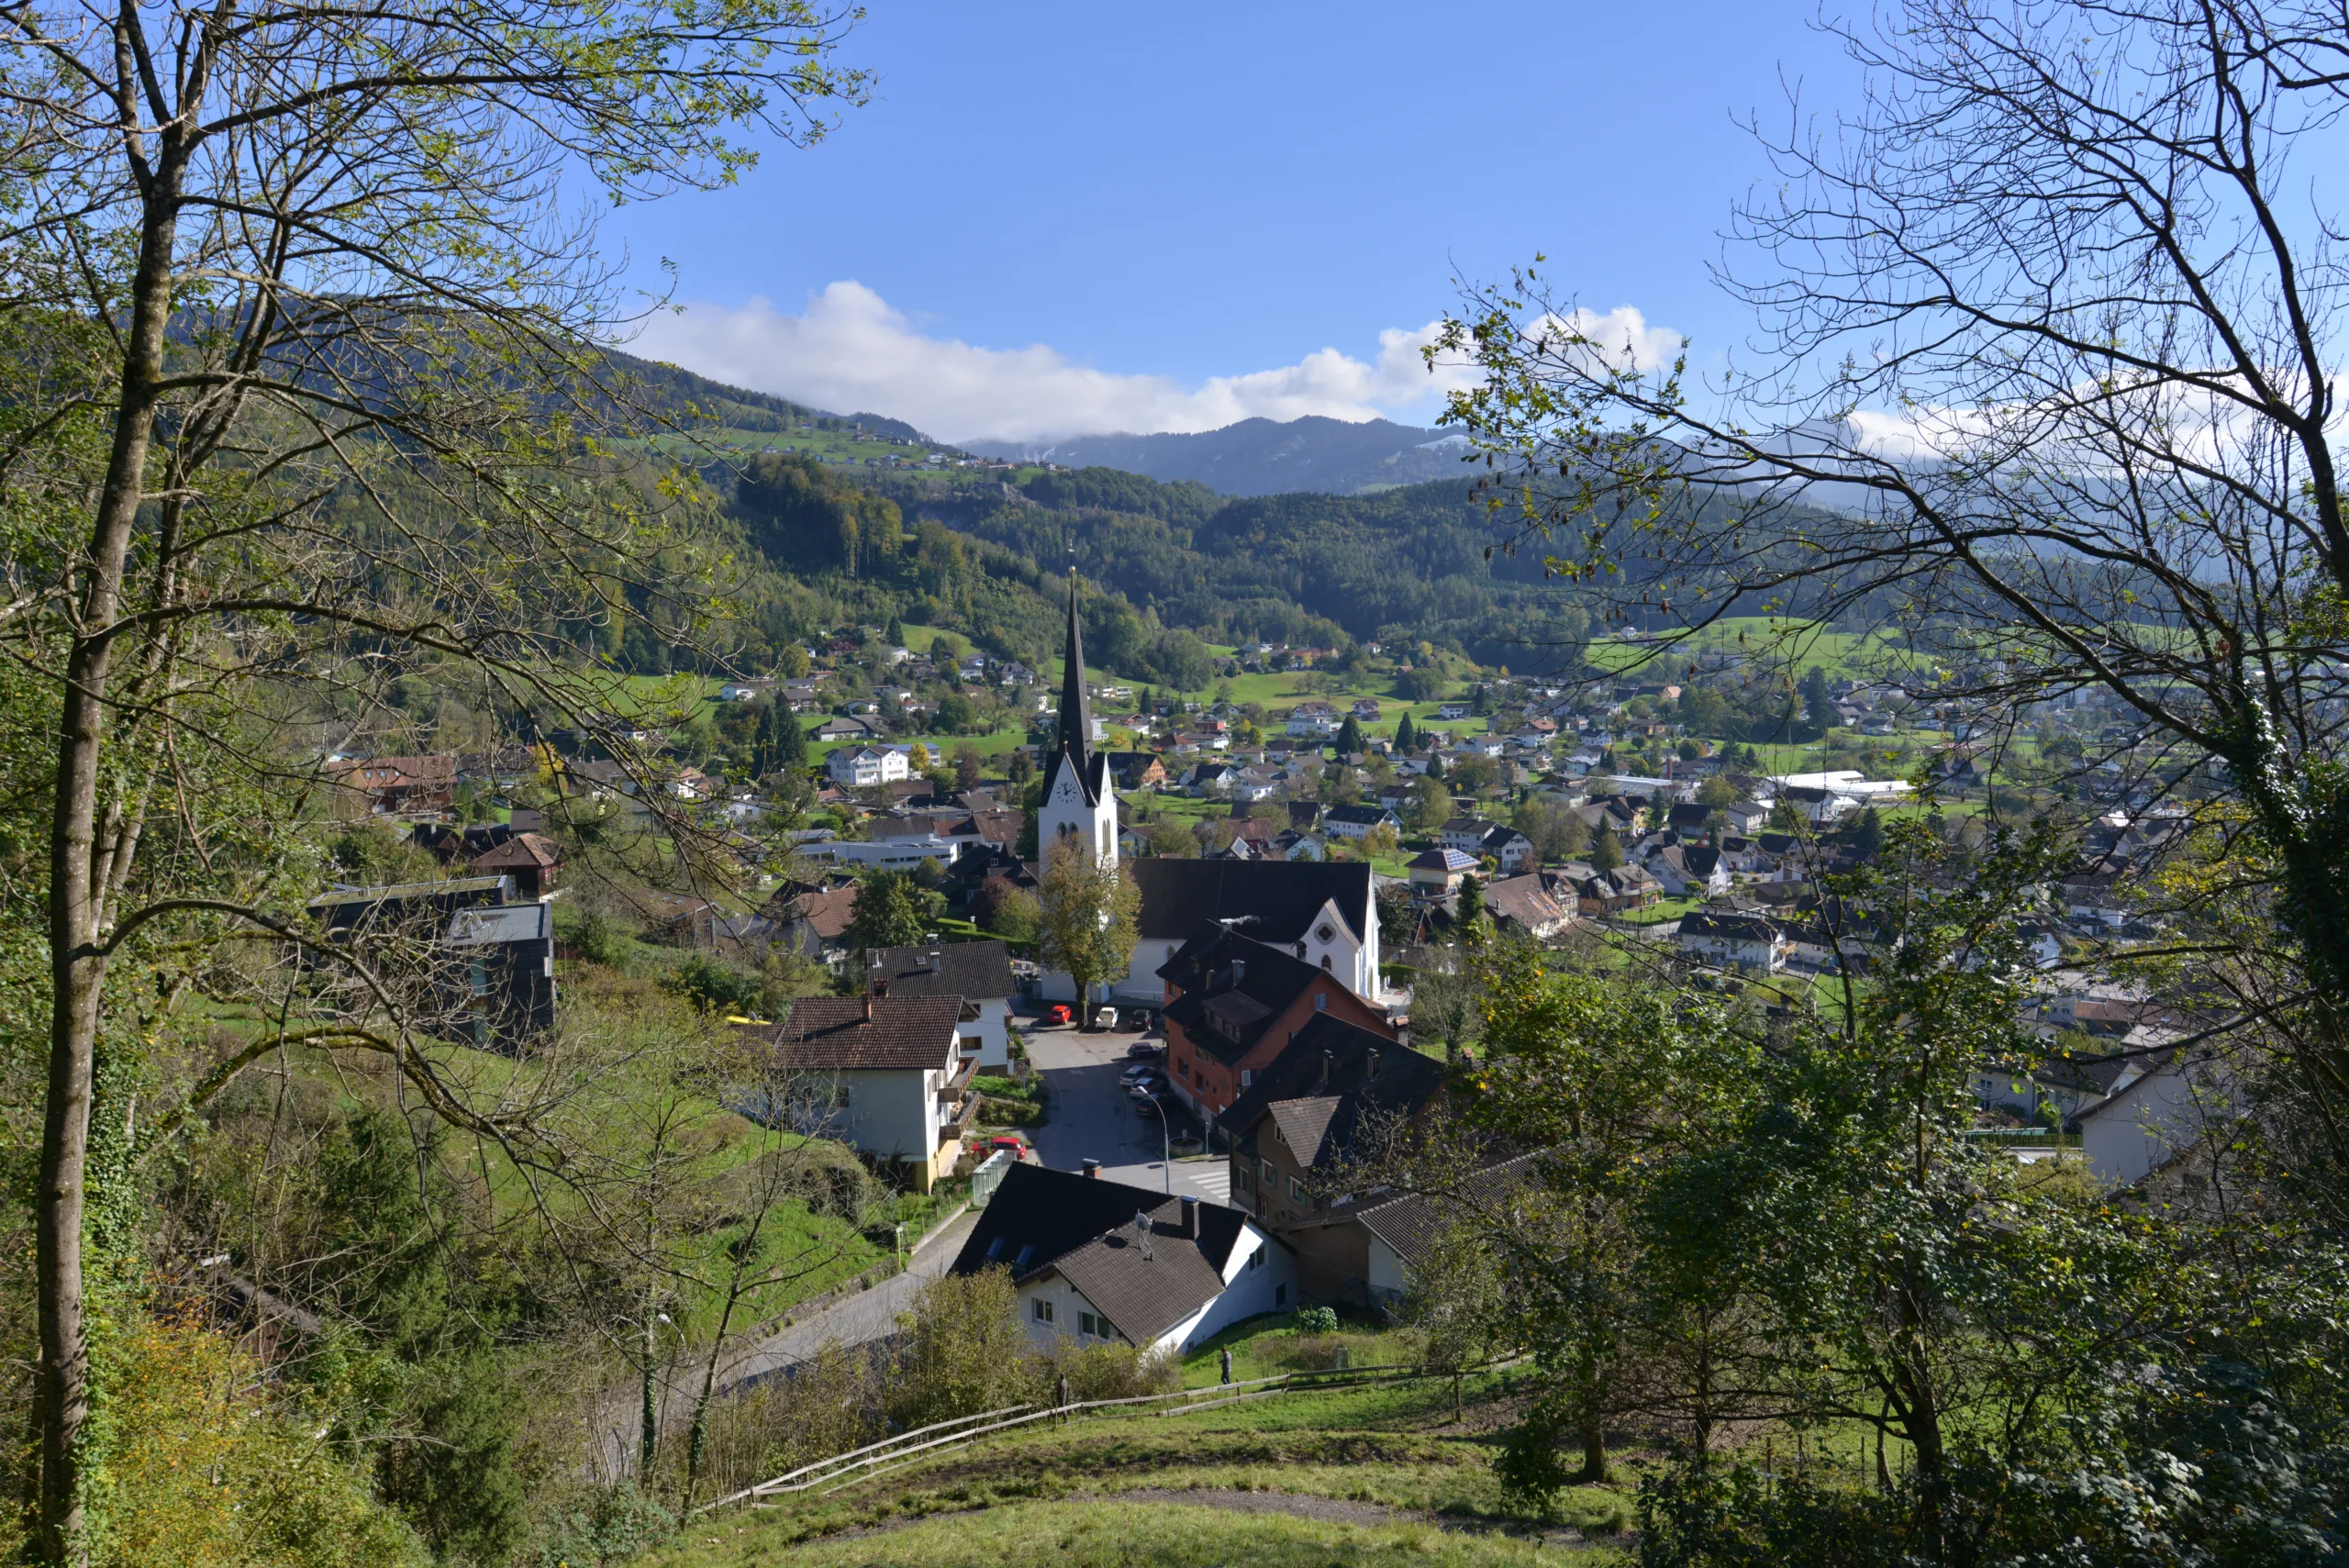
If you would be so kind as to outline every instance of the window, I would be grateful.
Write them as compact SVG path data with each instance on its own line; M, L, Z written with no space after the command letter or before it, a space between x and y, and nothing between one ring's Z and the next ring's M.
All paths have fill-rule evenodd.
M1276 1192L1278 1188L1278 1173L1274 1164L1268 1160L1261 1161L1261 1169L1262 1178L1267 1188Z
M1177 1061L1176 1069L1178 1076L1187 1080L1191 1077L1190 1066L1187 1057Z
M1039 1297L1032 1300L1032 1309L1034 1319L1041 1323L1052 1323L1054 1319L1054 1310L1053 1304L1048 1300Z
M1325 921L1316 929L1315 936L1318 940L1325 945L1330 943L1334 937L1334 929Z
M1242 1069L1240 1074L1240 1084L1243 1089L1249 1087L1252 1084L1253 1070Z
M1256 1251L1250 1254L1246 1267L1250 1272L1258 1269L1264 1263L1267 1249L1260 1246Z
M1276 1307L1286 1306L1287 1298L1287 1286L1286 1283L1276 1285L1274 1301Z
M1307 1202L1307 1194L1303 1183L1297 1178L1292 1175L1288 1181L1288 1188L1290 1195L1295 1201Z
M1081 1336L1100 1337L1099 1322L1095 1314L1088 1312L1079 1312L1078 1317L1078 1326Z

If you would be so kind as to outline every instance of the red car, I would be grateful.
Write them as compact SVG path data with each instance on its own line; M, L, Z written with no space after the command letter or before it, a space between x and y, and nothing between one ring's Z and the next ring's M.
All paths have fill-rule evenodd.
M1047 1023L1058 1025L1069 1025L1073 1020L1073 1015L1070 1007L1066 1005L1054 1005L1046 1010L1044 1017Z
M1024 1156L1027 1146L1024 1140L1016 1134L1003 1134L990 1138L985 1146L989 1151L1008 1151L1018 1156Z

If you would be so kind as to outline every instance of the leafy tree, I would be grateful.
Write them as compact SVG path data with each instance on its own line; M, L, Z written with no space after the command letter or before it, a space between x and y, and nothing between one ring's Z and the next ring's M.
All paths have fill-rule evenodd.
M588 443L640 429L640 385L592 347L613 335L592 239L574 220L593 204L730 183L762 132L804 141L822 132L825 101L860 99L863 80L832 65L838 23L797 0L761 0L718 17L518 0L390 10L331 3L302 13L125 13L96 30L70 7L37 6L11 14L8 98L24 137L11 160L11 347L43 334L46 373L17 378L6 554L20 566L15 658L46 683L28 690L57 745L28 840L46 843L50 1040L36 1221L37 1556L57 1563L86 1554L91 1390L83 1273L92 1117L99 1040L114 1027L109 973L155 996L138 950L159 938L188 953L223 935L274 932L309 867L292 841L304 805L282 768L283 703L225 673L268 666L273 683L365 694L382 669L443 656L574 716L598 700L578 661L687 644L730 569L689 544ZM239 830L238 853L140 857L138 846L221 842L202 821L250 785L278 797ZM342 1039L417 1075L406 1044L362 1029ZM271 644L264 660L223 651L256 635ZM706 506L688 480L678 510Z
M1709 808L1720 809L1737 804L1741 797L1736 787L1721 775L1717 774L1702 783L1698 791L1697 802Z
M976 705L967 696L959 692L951 692L941 699L932 719L932 728L938 733L952 735L971 734L983 727Z
M1114 860L1097 856L1075 839L1053 846L1041 889L1041 920L1039 935L1041 957L1048 966L1068 973L1075 984L1078 1009L1090 1027L1092 991L1096 984L1122 976L1134 950L1140 894Z
M924 940L936 917L940 902L938 895L924 888L911 873L882 869L869 873L861 882L852 903L850 924L844 935L847 945L857 951L913 945Z
M984 758L975 746L966 743L956 748L954 754L955 782L958 788L966 791L978 787L983 778Z
M1422 833L1434 832L1453 815L1453 798L1431 769L1430 773L1414 780L1410 787L1408 820L1410 826Z

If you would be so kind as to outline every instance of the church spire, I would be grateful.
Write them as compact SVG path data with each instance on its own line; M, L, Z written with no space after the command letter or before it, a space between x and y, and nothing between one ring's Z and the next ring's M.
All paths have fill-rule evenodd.
M1049 791L1059 759L1064 758L1089 801L1093 797L1090 748L1092 727L1085 684L1078 615L1077 578L1073 567L1070 575L1063 680L1059 713L1059 750L1054 769L1048 771L1047 786Z

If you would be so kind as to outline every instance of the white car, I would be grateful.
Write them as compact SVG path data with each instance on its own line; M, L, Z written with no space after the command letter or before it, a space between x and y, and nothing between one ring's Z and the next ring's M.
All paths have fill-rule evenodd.
M1158 1070L1154 1065L1145 1063L1128 1067L1121 1075L1120 1083L1128 1086L1145 1082L1158 1075Z

